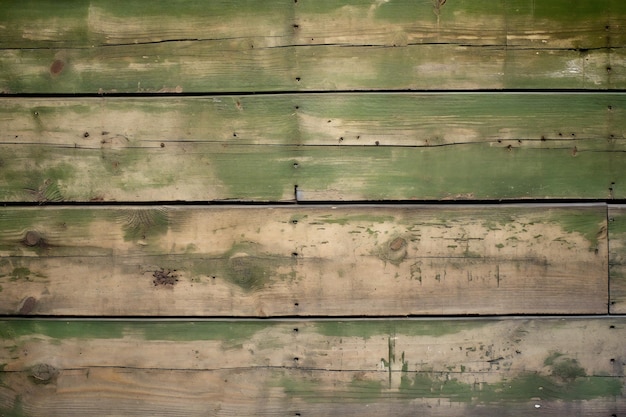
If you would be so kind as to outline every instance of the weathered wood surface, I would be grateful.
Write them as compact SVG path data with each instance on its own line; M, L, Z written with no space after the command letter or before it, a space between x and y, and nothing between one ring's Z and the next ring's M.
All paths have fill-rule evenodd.
M189 92L327 90L564 88L569 89L617 89L626 87L626 66L624 58L626 4L620 0L603 0L573 3L568 0L461 0L346 1L276 0L259 3L252 1L190 1L183 3L142 1L128 4L95 0L69 3L50 1L4 1L0 9L0 91L10 94L28 93Z
M497 206L446 206L232 207L146 207L4 208L0 210L0 282L2 286L0 314L138 316L285 316L360 315L377 316L424 314L606 314L608 299L606 205L560 206Z
M43 99L4 99L0 101L0 201L129 201L294 200L296 184L300 200L398 200L568 198L625 198L626 190L613 184L626 176L626 95L622 94L370 94L311 94L169 98Z
M626 313L626 206L610 206L608 216L609 220L608 225L608 229L610 238L609 253L610 293L610 313L621 314Z
M600 416L620 415L626 408L624 371L626 363L623 346L626 335L625 318L599 319L417 320L387 321L252 321L144 322L11 320L0 323L0 363L4 363L0 375L0 413L13 416L134 415L192 416L293 415L337 416L418 415L429 416L493 416L497 415Z

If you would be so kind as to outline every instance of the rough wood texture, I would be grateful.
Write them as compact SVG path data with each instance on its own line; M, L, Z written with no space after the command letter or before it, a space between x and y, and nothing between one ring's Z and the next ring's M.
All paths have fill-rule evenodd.
M564 198L625 198L626 189L610 185L626 175L626 94L406 94L308 94L188 98L130 99L5 99L0 102L0 116L7 127L0 134L0 201L117 201L294 200L296 184L299 200L400 200Z
M490 89L515 88L617 89L626 87L623 55L626 8L622 0L601 0L573 4L568 0L488 0L316 1L273 0L259 4L253 1L189 1L184 3L140 1L129 4L99 0L69 3L50 1L4 1L0 9L0 91L11 94L28 93L168 92L399 89Z
M349 207L244 207L42 208L5 208L0 211L0 266L4 314L103 315L227 316L336 315L482 314L606 313L608 296L606 221L606 205L582 206L527 206L445 207L441 206Z
M253 415L276 416L337 416L420 415L425 416L578 415L606 417L626 410L623 343L626 336L625 318L601 319L549 319L390 321L294 321L182 322L34 321L15 320L0 322L0 363L4 363L0 376L0 414L18 416L150 415L167 416L232 416Z
M609 249L610 296L610 312L616 314L626 314L626 206L610 206L608 215L609 219L608 226L610 240Z

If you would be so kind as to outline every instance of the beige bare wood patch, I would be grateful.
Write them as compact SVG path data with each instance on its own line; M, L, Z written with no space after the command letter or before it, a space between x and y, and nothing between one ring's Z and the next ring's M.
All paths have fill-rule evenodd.
M0 409L4 414L37 416L70 415L356 415L404 414L468 416L499 415L508 412L561 416L571 412L600 417L625 409L623 343L626 327L623 317L599 319L417 320L385 321L169 321L37 321L13 320L0 322L0 361L4 364L1 372Z
M517 206L447 207L443 206L237 207L5 208L0 211L1 282L4 314L224 316L466 314L605 313L607 300L607 272L606 207L602 205L580 206Z

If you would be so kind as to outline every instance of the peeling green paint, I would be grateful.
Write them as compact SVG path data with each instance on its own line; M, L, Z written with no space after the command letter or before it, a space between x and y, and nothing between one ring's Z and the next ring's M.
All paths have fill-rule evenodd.
M602 208L598 208L598 210L553 210L550 215L548 221L557 224L562 227L566 233L577 233L584 237L589 243L591 248L596 248L598 244L598 240L606 231L606 209Z
M462 320L456 321L423 321L419 322L411 321L400 321L392 320L390 321L336 321L320 322L316 323L316 331L324 336L343 337L356 337L366 339L377 335L381 335L430 336L437 337L460 332L465 330L469 330L488 325L489 321L466 321Z
M26 336L44 336L59 340L71 338L90 339L104 339L123 338L126 323L121 322L95 321L43 321L21 320L11 320L9 321L0 322L0 338L5 339L15 339Z
M496 383L467 384L454 379L441 379L426 373L415 373L411 379L407 374L403 375L399 392L400 396L406 398L449 398L454 402L483 403L500 403L529 401L535 398L541 398L549 400L577 401L598 398L620 396L622 385L618 378L601 376L578 378L563 383L551 377L528 373L508 380Z

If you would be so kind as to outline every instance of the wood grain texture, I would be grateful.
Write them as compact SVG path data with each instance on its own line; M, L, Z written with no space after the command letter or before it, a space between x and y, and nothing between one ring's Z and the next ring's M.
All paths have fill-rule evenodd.
M458 416L527 415L534 413L552 416L574 415L597 416L618 415L625 409L623 340L626 336L626 323L623 318L601 319L519 319L499 320L306 321L210 321L188 322L34 321L14 320L1 322L0 359L1 364L0 407L4 415L45 416L104 415L223 416L260 415L373 416L382 413L395 415Z
M614 205L609 207L608 218L609 218L608 227L610 240L609 251L610 293L610 312L616 314L622 314L626 313L626 206L620 206Z
M0 201L129 201L294 200L296 184L301 200L397 200L565 198L625 198L625 190L609 185L626 175L626 95L622 94L311 94L143 99L5 99L0 102L0 121L5 128L0 135Z
M207 6L201 1L157 3L145 1L128 4L97 1L77 3L5 1L0 9L0 90L6 94L34 93L187 92L316 90L461 89L554 88L575 89L619 89L625 86L623 25L626 8L621 0L606 0L572 5L570 1L497 0L441 2L432 0L410 1L301 1L275 0L262 4L243 0L234 2L216 1Z
M0 211L0 247L3 258L0 265L3 304L2 314L137 316L276 316L458 314L586 314L607 312L607 275L606 205L583 206L418 206L262 207L230 207L5 208Z

